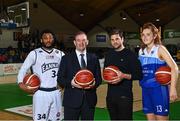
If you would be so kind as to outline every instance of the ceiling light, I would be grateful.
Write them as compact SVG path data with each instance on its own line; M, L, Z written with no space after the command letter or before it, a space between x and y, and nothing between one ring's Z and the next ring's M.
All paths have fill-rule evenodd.
M161 20L159 19L158 17L156 20L157 22Z
M83 10L80 10L79 15L81 17L83 17L85 15Z
M119 13L121 14L119 14L122 19L122 20L126 20L127 19L126 15L122 12Z
M122 17L123 21L124 20L128 19L126 17Z
M80 16L83 17L85 15L82 13L80 13Z
M21 8L22 11L25 11L27 9L25 8Z

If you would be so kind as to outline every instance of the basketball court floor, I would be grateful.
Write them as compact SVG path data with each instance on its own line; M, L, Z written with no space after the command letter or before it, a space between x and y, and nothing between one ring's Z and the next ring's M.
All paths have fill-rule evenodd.
M18 75L11 75L9 76L0 76L0 98L1 96L0 103L0 120L32 120L32 95L30 95L20 90L16 83L16 76ZM109 120L109 116L107 111L106 109L106 105L105 100L107 88L107 84L103 83L98 89L97 91L98 97L98 102L96 106L95 119L96 120ZM141 102L142 104L141 95L141 89L139 86L139 82L134 80L133 85L134 101L133 106L134 104L133 111L134 111L133 118L135 120L145 120L144 114L142 112L142 107ZM179 73L179 79L177 85L178 99L176 102L172 102L170 108L171 112L170 113L170 119L173 120L180 120L180 115L179 111L180 107L180 71ZM180 69L180 64L179 67Z

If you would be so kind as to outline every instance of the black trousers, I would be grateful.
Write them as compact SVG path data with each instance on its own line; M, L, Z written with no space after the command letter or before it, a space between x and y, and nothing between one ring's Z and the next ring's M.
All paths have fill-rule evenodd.
M108 110L111 120L132 120L133 108L133 99L128 97L122 96L120 97L110 97L112 98L108 97L106 98L106 102Z
M95 107L90 107L87 102L86 98L84 98L81 107L77 108L75 108L64 106L64 120L80 120L78 119L85 120L94 120L94 117Z

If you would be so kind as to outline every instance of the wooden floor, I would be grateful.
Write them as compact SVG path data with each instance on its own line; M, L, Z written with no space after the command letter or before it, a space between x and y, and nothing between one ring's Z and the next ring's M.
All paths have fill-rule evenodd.
M26 121L30 118L28 118L24 116L18 115L13 113L2 111L0 111L0 121L5 120L17 120Z
M7 76L0 76L0 84L5 84L12 83L16 83L17 75L9 75Z
M142 94L141 87L139 85L139 81L134 81L133 84L133 93L134 97L133 110L134 111L142 110L142 97L141 99ZM105 99L107 90L107 85L105 84L103 85L101 85L97 90L98 98L97 107L104 108L106 107L106 97ZM180 71L179 72L179 78L177 82L177 89L178 99L176 100L180 100ZM180 65L178 65L179 69L180 70Z

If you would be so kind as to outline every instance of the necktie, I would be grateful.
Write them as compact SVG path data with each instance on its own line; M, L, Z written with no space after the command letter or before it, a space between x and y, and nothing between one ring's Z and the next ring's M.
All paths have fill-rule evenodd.
M84 68L86 68L86 64L84 58L84 54L80 54L81 58L81 66L82 70Z

